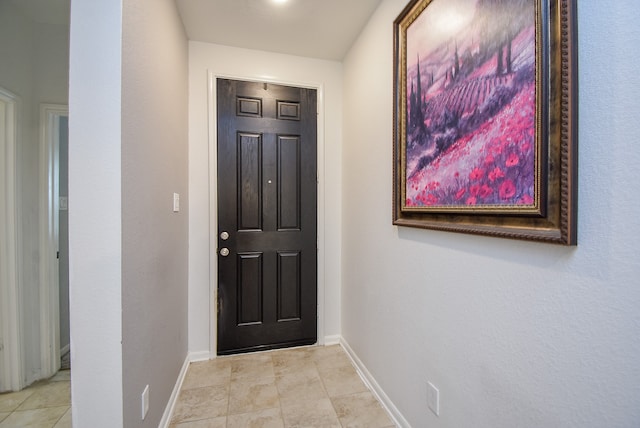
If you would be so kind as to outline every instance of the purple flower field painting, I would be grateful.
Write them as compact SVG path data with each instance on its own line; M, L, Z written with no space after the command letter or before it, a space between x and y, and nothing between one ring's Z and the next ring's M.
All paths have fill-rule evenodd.
M433 0L415 18L406 30L406 103L404 159L404 209L426 211L525 210L536 210L540 198L539 177L540 148L536 138L536 6L533 0Z

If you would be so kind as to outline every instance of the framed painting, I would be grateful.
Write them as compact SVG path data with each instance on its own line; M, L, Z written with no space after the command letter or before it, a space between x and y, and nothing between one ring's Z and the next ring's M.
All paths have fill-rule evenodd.
M575 19L576 0L412 0L394 22L394 180L393 223L399 225L575 245L577 237L577 39Z

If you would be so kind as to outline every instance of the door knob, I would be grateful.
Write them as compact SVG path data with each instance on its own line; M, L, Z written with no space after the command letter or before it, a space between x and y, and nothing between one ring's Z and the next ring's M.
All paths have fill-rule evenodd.
M224 257L227 257L229 254L229 249L227 248L224 248L220 249L220 255Z
M227 240L229 237L229 233L225 231L224 231L220 233L220 238L223 240Z

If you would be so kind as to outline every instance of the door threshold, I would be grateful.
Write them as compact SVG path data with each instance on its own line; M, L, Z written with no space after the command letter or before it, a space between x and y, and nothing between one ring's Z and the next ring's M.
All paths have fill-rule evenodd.
M313 346L318 344L317 338L297 341L289 342L275 344L263 345L252 347L231 350L219 351L217 353L218 356L223 356L265 352L297 347Z

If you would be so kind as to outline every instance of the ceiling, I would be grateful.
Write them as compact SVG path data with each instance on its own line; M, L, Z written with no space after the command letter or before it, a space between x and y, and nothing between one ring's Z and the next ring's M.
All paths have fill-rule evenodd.
M175 0L189 40L220 44L236 47L261 50L322 59L341 61L382 0L290 0L280 5L274 0ZM51 24L69 24L69 0L8 0L15 6L36 22Z
M236 47L268 51L315 58L341 61L379 4L382 0L290 0L283 4L278 4L273 0L176 0L189 40L213 43Z

